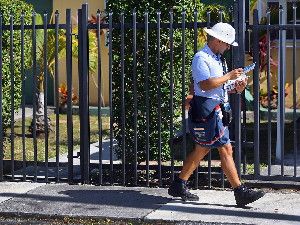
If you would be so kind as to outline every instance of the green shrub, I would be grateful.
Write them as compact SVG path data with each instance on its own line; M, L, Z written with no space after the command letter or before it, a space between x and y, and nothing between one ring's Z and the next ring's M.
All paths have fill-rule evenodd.
M3 129L5 130L10 125L11 103L11 86L14 85L14 105L16 109L20 106L21 98L21 34L20 30L14 30L13 37L13 60L14 66L13 70L14 74L14 82L15 83L11 84L10 58L10 31L3 30L2 41L2 56L3 64L2 66L3 98L1 103L3 108L2 117L3 115ZM33 6L28 4L23 1L19 0L0 0L0 9L3 19L3 25L10 25L10 15L13 15L15 25L21 24L20 16L23 11L24 17L25 24L31 24L32 19L31 18L33 10ZM27 68L30 66L31 57L31 39L32 41L31 32L28 30L25 31L24 46L24 67Z
M107 0L107 13L113 11L113 21L118 24L120 20L120 13L124 11L125 17L125 23L132 23L132 10L135 8L137 16L137 23L144 23L144 12L149 12L149 23L156 23L157 14L157 10L161 10L161 23L169 23L169 12L172 7L174 14L174 23L181 23L182 17L182 11L186 9L186 22L194 22L194 6L193 1L186 1L180 0L175 2L171 0L157 1L135 0L121 1ZM170 51L169 28L162 28L160 37L161 45L160 50L161 58L160 56L161 69L160 73L161 81L161 116L162 160L169 160L171 157L171 152L168 143L170 136L170 59ZM158 160L158 92L157 57L157 29L149 29L149 103L150 107L149 112L150 121L149 134L149 160ZM125 57L124 61L125 65L124 77L125 81L125 116L126 120L125 129L125 143L126 161L133 161L134 157L134 93L132 69L133 69L132 29L125 29ZM145 62L145 51L144 47L145 39L145 31L142 29L137 29L137 88L138 110L138 129L137 133L138 145L138 161L145 161L146 139L146 86L145 88L146 79L144 70ZM121 42L120 29L113 29L113 49L113 102L114 124L114 135L118 142L117 155L121 158L122 154L121 145L122 141L121 104ZM181 129L182 71L182 33L180 28L174 30L174 62L173 67L174 85L174 133ZM191 71L191 62L194 52L194 33L193 29L185 29L185 35L186 40L185 67L185 94L187 94L190 81ZM204 22L206 19L206 11L207 7L198 0L195 4L199 13L198 18L198 22ZM222 6L210 6L212 10L212 21L218 17L218 9Z

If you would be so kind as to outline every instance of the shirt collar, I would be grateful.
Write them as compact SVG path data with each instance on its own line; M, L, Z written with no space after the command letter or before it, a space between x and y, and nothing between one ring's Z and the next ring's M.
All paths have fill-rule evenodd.
M222 55L219 54L217 55L214 53L212 51L206 43L203 49L203 51L212 56L215 60L219 61L220 60L220 56Z

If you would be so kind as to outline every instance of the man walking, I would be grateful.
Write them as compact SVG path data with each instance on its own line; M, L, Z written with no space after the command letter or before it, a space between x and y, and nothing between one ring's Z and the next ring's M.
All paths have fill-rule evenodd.
M204 29L207 33L207 43L204 48L195 54L192 63L192 73L194 84L194 95L191 104L191 108L189 112L189 128L195 143L195 148L188 156L184 162L181 172L175 179L168 190L169 194L174 197L180 197L186 201L198 201L199 197L191 193L187 188L186 183L193 172L199 165L200 162L212 148L217 148L220 156L222 168L234 191L235 199L238 206L242 207L260 198L265 194L261 191L251 190L241 183L235 165L232 154L232 146L230 142L229 135L228 126L230 122L230 107L228 101L228 93L241 93L246 88L247 80L240 77L243 73L243 69L240 68L227 72L226 62L222 58L223 53L232 46L238 45L235 41L235 30L230 24L224 23L218 23L210 29ZM229 80L236 80L234 84L235 88L229 92L226 85Z

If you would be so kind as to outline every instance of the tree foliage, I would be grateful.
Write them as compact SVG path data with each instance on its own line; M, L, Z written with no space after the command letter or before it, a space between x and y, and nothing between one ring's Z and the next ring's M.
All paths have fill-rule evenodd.
M22 90L21 69L21 30L14 30L13 35L13 83L11 83L11 78L12 74L11 70L10 45L11 47L10 39L10 35L11 35L9 30L3 30L2 39L2 59L3 63L2 66L3 98L1 103L3 108L2 114L3 118L3 127L4 131L10 124L11 104L11 87L15 88L13 94L14 103L14 107L17 108L20 106ZM13 22L16 26L21 24L21 14L24 13L24 20L25 24L31 24L31 18L33 10L33 6L24 2L20 0L0 0L0 11L2 15L2 21L3 25L9 25L11 16L13 17ZM24 67L26 70L30 65L31 57L31 33L28 29L24 33Z
M107 0L107 13L113 12L113 19L114 23L120 23L120 13L125 13L125 24L132 24L132 16L133 8L136 12L137 22L143 25L145 21L145 12L149 12L149 47L145 50L145 29L137 29L137 48L136 52L137 60L137 67L136 82L137 80L138 118L137 123L138 161L143 161L147 157L145 152L147 144L146 141L149 138L149 160L158 160L159 132L158 134L159 126L158 102L161 97L161 128L162 160L168 160L171 156L171 151L167 141L170 139L170 129L171 107L175 108L173 116L174 122L173 133L181 129L182 113L182 89L183 59L185 56L185 72L184 95L188 94L188 87L190 82L191 70L191 61L194 54L194 30L190 28L185 29L185 44L182 43L183 33L181 27L174 29L173 70L173 74L174 84L170 83L171 78L170 73L170 43L169 34L170 30L167 28L161 28L160 33L160 63L161 67L158 74L157 42L158 38L156 26L157 20L157 11L161 11L161 23L169 23L170 19L170 12L172 9L174 16L174 23L181 23L183 10L186 14L185 23L194 22L194 10L197 9L198 13L198 22L205 22L207 17L206 12L209 7L212 12L212 22L216 22L218 18L220 6L204 6L199 0L195 1L172 0L156 1L137 0L121 1ZM132 28L125 29L124 62L125 66L124 70L125 90L125 144L126 160L131 162L134 158L134 103L133 52L133 44L132 46L133 35ZM122 77L121 66L121 37L120 29L114 28L112 36L113 68L112 72L113 80L113 95L114 133L118 143L117 154L121 159L122 153L121 149L122 143L122 104L121 81ZM146 137L147 101L149 101L149 137ZM203 33L201 29L199 30L198 49L204 43ZM146 64L145 57L146 50L149 54L148 73L148 77L146 76L145 69ZM174 87L173 106L170 106L170 95L171 85ZM159 75L161 80L161 88L158 87ZM146 91L149 87L149 98L147 98ZM185 54L183 58L183 46L185 46ZM147 78L149 82L149 86L147 88Z

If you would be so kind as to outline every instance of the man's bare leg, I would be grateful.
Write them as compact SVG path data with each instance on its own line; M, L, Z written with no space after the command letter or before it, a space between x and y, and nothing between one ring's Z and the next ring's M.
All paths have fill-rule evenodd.
M187 181L193 172L199 165L200 161L207 155L210 150L210 149L196 144L194 149L188 156L184 162L183 165L179 178L185 181Z
M222 168L228 179L231 185L234 189L234 193L236 202L239 207L243 207L248 204L253 202L264 196L264 192L263 192L259 190L258 191L252 190L243 185L241 185L241 182L239 178L233 158L232 153L232 148L231 144L228 144L218 148L221 160L221 164Z
M241 185L241 184L236 168L233 158L233 153L232 146L231 144L227 144L218 148L220 156L221 161L221 165L224 172L228 180L233 188L235 188Z

